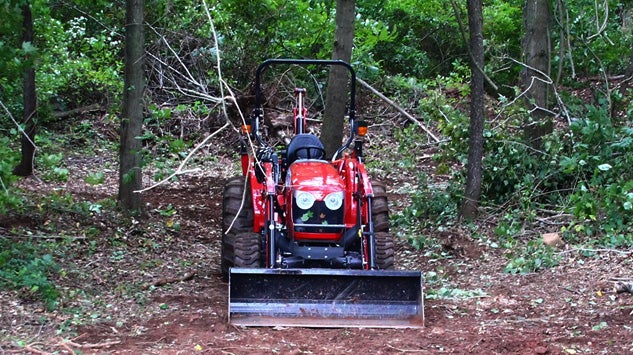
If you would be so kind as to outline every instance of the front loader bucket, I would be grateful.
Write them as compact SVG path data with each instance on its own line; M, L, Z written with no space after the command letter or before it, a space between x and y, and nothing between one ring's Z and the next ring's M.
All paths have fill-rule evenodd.
M235 325L252 326L350 327L393 328L418 328L424 326L423 298L423 279L421 273L416 271L312 269L299 269L231 268L229 275L229 322Z

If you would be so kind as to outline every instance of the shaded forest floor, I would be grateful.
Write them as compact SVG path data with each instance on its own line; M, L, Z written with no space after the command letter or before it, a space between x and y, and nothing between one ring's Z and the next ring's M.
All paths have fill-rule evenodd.
M57 244L55 258L63 270L55 281L64 296L61 308L48 312L41 303L30 298L27 290L0 292L0 353L15 353L183 354L192 353L225 354L337 354L352 353L385 354L410 353L536 354L633 353L633 294L615 294L610 278L630 274L633 263L629 254L609 250L593 251L589 258L565 246L558 250L561 260L559 266L533 274L513 275L502 272L507 262L504 251L484 239L476 239L459 229L449 230L436 237L446 250L442 257L416 250L400 239L397 246L398 269L422 270L426 275L426 293L432 296L425 301L426 325L423 329L322 329L274 327L242 328L227 324L227 285L220 276L219 261L222 182L233 173L235 166L230 158L221 157L208 164L205 169L144 193L150 215L144 220L127 220L121 223L120 216L106 208L94 210L88 218L65 211L44 211L37 220L7 215L0 219L0 231L18 242L26 238L44 237ZM97 205L115 197L117 181L112 158L69 157L66 163L71 173L67 183L44 183L32 178L19 182L25 189L43 195L56 191L72 195L73 199ZM83 182L86 175L98 167L108 172L104 184L93 186ZM390 186L391 201L407 199ZM404 175L390 184L402 184L407 179ZM40 232L55 225L56 234Z

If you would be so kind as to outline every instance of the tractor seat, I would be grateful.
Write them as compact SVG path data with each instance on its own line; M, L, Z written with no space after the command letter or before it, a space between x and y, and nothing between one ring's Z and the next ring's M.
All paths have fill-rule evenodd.
M325 157L325 150L323 145L318 137L312 134L306 134L298 134L291 139L287 149L287 164L290 165L295 161L301 159L310 159L323 160Z

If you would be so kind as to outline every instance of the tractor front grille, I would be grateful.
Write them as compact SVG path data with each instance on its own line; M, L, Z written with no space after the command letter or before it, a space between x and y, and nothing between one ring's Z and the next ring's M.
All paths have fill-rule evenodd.
M322 233L342 233L345 227L344 223L343 206L337 210L331 210L327 208L325 202L321 201L315 201L312 207L306 210L301 209L295 204L293 199L293 219L295 232Z

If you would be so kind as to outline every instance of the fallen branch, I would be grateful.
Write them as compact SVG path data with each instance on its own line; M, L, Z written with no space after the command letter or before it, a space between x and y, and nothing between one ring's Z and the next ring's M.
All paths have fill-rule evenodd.
M609 280L614 283L614 291L617 293L633 293L633 277L613 277Z
M573 248L571 249L559 252L558 254L564 254L574 252L582 252L603 253L614 253L624 255L628 255L633 254L633 251L624 251L615 249L605 248L598 249L582 248Z
M213 133L208 136L200 143L193 148L184 159L176 170L171 174L162 180L155 184L146 188L139 190L133 191L136 193L141 193L152 189L158 186L162 185L166 183L171 179L176 176L193 172L200 170L199 168L188 170L183 170L183 167L187 164L191 157L213 137L218 134L226 128L230 126L230 123L227 119L227 122Z
M6 228L0 227L0 238L9 239L17 239L22 238L26 239L53 240L84 240L87 238L84 236L77 236L71 237L73 236L55 235L41 235L22 233L17 232Z
M188 281L192 279L195 275L196 271L191 271L180 277L167 278L159 279L155 281L148 283L144 284L141 288L142 290L146 290L150 288L151 287L157 287L173 283Z
M91 344L81 344L73 342L69 340L65 341L62 341L62 344L66 344L71 346L75 348L86 349L93 349L106 347L110 347L110 346L119 344L122 342L119 340L111 341L99 343Z
M398 348L393 346L389 344L386 344L386 346L394 350L401 352L424 352L424 353L428 352L427 350L423 349L408 349Z
M32 344L31 344L23 346L23 349L31 353L43 355L52 355L54 354L46 351L43 351L33 347ZM11 352L13 352L12 350Z
M101 105L96 103L87 106L81 107L66 111L53 112L51 116L58 118L65 118L70 116L74 116L77 114L84 114L88 112L90 112L97 111L101 109Z
M625 282L617 281L619 282L615 282L614 289L616 293L633 293L633 282Z
M612 281L626 281L633 282L633 277L613 277L609 279Z
M381 93L366 82L359 78L356 78L356 81L376 95L381 99L396 109L408 119L417 125L427 133L429 137L431 137L436 143L440 143L440 141L427 127L397 104L393 101Z

